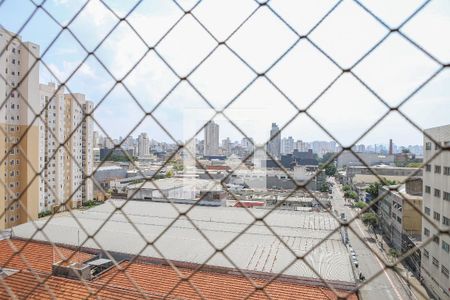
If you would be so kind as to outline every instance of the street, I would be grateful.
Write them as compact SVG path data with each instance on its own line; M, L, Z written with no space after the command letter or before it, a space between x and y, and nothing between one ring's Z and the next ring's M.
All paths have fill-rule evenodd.
M360 293L362 299L374 300L403 299L417 299L407 286L401 282L398 276L395 272L389 269L385 270L376 277L371 279L376 273L383 269L384 263L373 254L374 251L382 257L383 256L372 237L365 226L360 219L356 219L349 225L357 234L359 238L349 228L348 232L349 242L356 253L359 264L356 273L358 276L360 271L369 282L361 288ZM333 184L333 209L338 211L338 214L345 213L347 220L352 219L357 213L350 206L346 206L342 191L339 188L338 183ZM371 248L370 250L367 245L362 242L361 239L365 241Z

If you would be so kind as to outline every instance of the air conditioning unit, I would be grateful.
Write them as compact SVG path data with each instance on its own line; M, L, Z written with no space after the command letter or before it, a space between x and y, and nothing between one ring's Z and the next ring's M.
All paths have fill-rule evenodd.
M55 276L72 279L78 280L82 279L87 280L92 280L91 270L91 266L84 264L75 262L73 263L62 261L52 264L52 274Z

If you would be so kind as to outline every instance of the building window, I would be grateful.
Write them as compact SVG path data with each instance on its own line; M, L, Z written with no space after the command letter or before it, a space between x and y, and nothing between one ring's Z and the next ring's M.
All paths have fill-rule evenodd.
M430 236L430 230L428 228L424 228L424 235L428 237Z
M439 189L434 189L434 196L440 198L440 196L441 194Z
M440 214L438 212L434 212L433 217L435 220L440 221Z
M437 165L435 165L434 172L434 173L439 174L441 173L441 166Z
M426 215L430 215L430 208L429 207L425 207L425 209L424 210Z
M433 265L437 267L439 267L439 261L434 257L433 256L432 261Z
M426 164L425 168L426 172L431 172L431 164Z
M446 192L443 192L443 199L449 201L450 201L450 193Z
M450 245L444 241L442 241L442 248L445 252L449 253L450 251Z
M450 226L450 219L444 216L443 217L443 225Z
M440 241L439 236L435 235L433 237L433 242L437 243L438 245L439 243L439 239Z
M449 271L446 267L442 266L441 267L441 273L447 278L449 278Z
M432 144L431 142L426 142L425 145L425 149L427 150L431 150Z
M429 257L429 252L425 249L423 249L423 253L424 257L428 259Z
M450 167L444 167L443 174L446 175L450 175Z
M431 187L429 186L425 186L425 192L429 194L431 193Z

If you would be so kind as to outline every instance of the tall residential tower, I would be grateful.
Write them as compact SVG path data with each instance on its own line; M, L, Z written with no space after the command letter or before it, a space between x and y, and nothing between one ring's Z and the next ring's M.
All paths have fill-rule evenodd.
M207 156L218 155L219 153L219 125L217 124L213 121L209 121L206 125L204 129L205 136L204 143L204 155Z
M0 230L20 224L36 218L38 214L39 180L35 180L39 167L39 122L34 117L39 111L39 62L35 61L40 54L39 46L29 42L23 42L20 37L0 27L0 155L1 159L0 170Z
M67 208L60 204L67 203L70 208L79 207L83 201L92 200L93 196L93 182L85 176L92 173L93 165L93 130L92 120L89 116L93 107L92 102L86 100L84 94L64 94L64 87L58 87L52 83L40 85L40 103L43 113L40 120L40 128L39 132L40 140L39 146L41 175L40 182L40 190L39 211L65 210Z
M280 130L276 123L272 123L272 126L270 132L270 140L268 144L268 152L274 159L278 159L280 158L281 150L281 137Z

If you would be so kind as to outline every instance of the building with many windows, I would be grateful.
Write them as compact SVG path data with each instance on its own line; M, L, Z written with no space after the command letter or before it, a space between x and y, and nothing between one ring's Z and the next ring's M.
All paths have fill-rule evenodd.
M30 42L23 42L20 37L0 27L0 151L1 155L0 176L0 230L14 226L38 217L39 180L34 180L39 167L39 128L34 116L39 109L39 63L36 59L40 52L39 46Z
M418 177L414 177L409 179L404 183L399 185L385 186L381 187L381 192L384 196L380 201L378 212L380 224L380 226L386 239L390 242L391 246L402 253L409 251L409 240L413 240L420 241L421 237L422 223L422 178Z
M426 164L423 176L424 183L423 204L423 211L426 217L422 217L422 240L425 242L431 239L431 242L425 244L422 250L421 272L425 285L434 295L438 299L450 299L450 236L447 234L439 234L438 229L448 230L450 223L450 152L448 148L450 145L450 125L446 125L425 130L424 141L424 161Z
M93 107L92 102L86 100L84 94L64 94L64 87L57 87L54 83L40 84L40 108L43 112L40 119L39 134L39 149L40 159L39 166L41 171L39 201L39 211L66 210L61 204L67 202L70 207L79 207L82 202L93 199L93 182L85 175L90 175L93 167L93 140L92 119L88 116L91 112Z
M268 153L275 159L279 159L281 154L281 137L280 130L276 123L272 123L272 126L270 132L270 140L268 143Z
M217 124L213 121L209 121L206 125L204 129L204 133L205 137L204 142L204 156L212 156L219 155L219 125Z
M150 141L148 136L147 133L141 133L138 137L138 156L140 157L144 157L149 155L150 153Z

